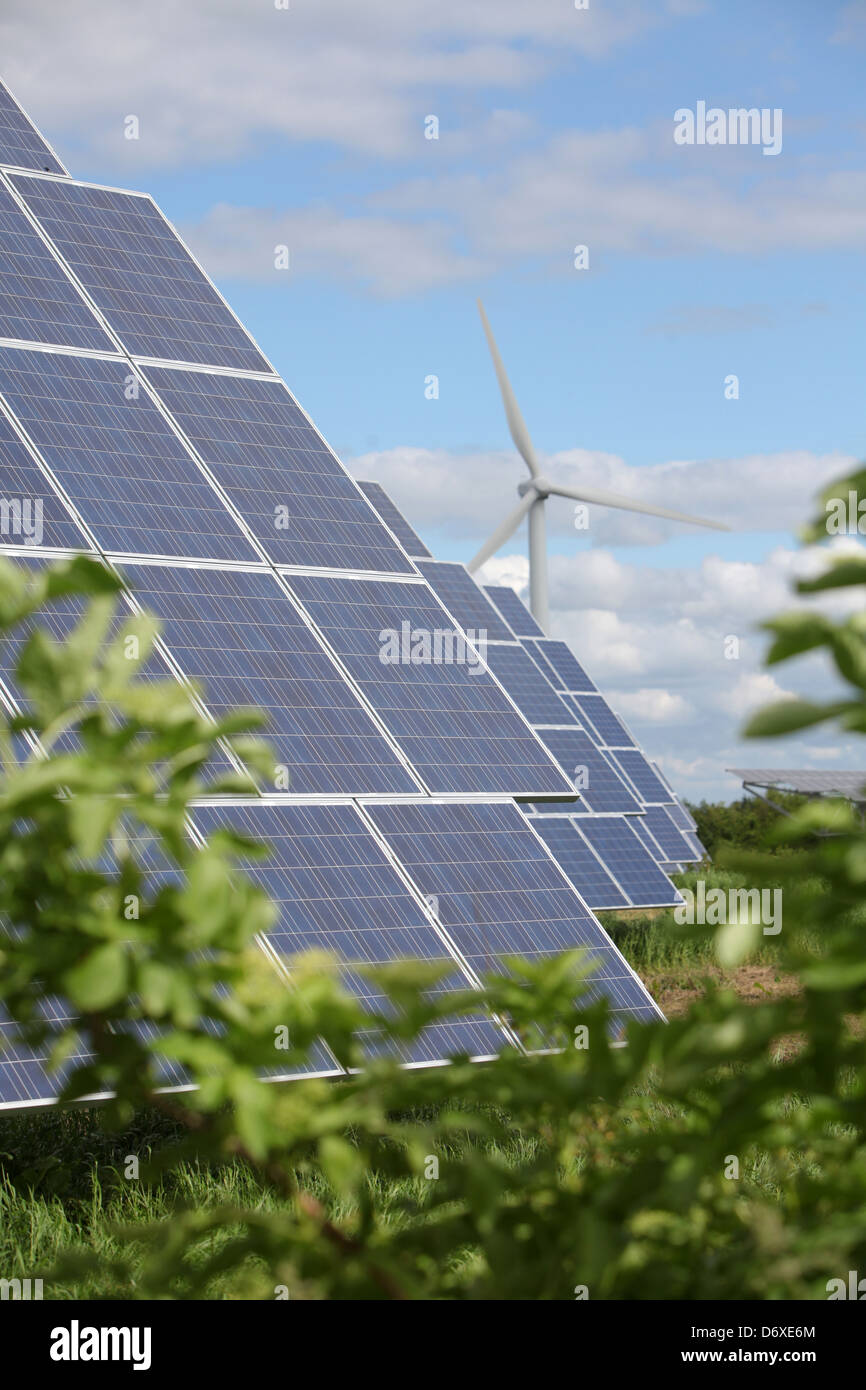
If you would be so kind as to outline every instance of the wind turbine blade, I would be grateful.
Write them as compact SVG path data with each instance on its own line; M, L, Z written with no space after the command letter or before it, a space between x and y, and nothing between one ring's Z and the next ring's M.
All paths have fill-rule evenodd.
M488 320L480 299L477 302L489 349L493 362L512 439L533 477L539 476L540 472L533 445L509 381Z
M587 488L573 489L550 482L546 478L543 482L544 491L549 494L597 505L655 516L666 519L723 531L732 530L728 525L645 503L617 494Z
M536 500L536 494L531 489L521 500L519 504L500 525L469 563L467 568L472 573L479 569L492 555L496 553L517 528Z

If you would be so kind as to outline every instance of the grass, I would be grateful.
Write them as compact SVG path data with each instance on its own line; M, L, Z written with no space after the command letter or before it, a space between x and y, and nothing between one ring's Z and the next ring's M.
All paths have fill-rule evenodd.
M170 1121L154 1112L141 1113L127 1130L117 1135L101 1129L98 1110L57 1111L48 1109L0 1118L0 1274L23 1279L50 1268L58 1258L86 1251L98 1257L98 1271L74 1274L46 1289L47 1297L63 1299L135 1297L135 1272L146 1258L146 1242L135 1238L149 1223L169 1219L179 1206L202 1210L230 1204L270 1212L286 1206L280 1196L240 1161L207 1167L185 1162L152 1185L126 1180L124 1170L129 1154L141 1158L181 1137ZM745 999L792 987L774 964L774 938L763 938L761 953L745 960L733 971L723 972L715 958L711 930L676 925L671 911L628 922L606 913L607 929L670 1016L684 1008L708 978L724 981ZM402 1223L421 1217L429 1185L420 1180L386 1181L374 1174L370 1179L386 1221ZM211 1296L219 1298L262 1296L257 1270L247 1269L215 1281ZM543 1142L538 1136L516 1133L497 1156L508 1165L526 1165ZM766 1193L773 1165L756 1153L743 1173L747 1183ZM712 869L703 875L712 887L744 887L739 875ZM320 1182L316 1193L337 1218L348 1214ZM132 1283L120 1264L132 1254ZM679 878L680 885L694 887L695 873ZM798 1166L798 1155L791 1154L792 1169ZM466 1145L479 1143L467 1136Z

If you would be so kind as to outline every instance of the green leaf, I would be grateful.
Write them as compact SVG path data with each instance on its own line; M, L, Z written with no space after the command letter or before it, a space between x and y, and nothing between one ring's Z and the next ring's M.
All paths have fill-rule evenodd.
M63 989L75 1006L85 1012L100 1012L118 1003L128 991L130 970L126 947L121 943L112 942L98 947L89 953L77 964L65 973L63 980Z
M838 717L852 707L850 702L827 705L819 705L808 701L792 698L776 702L759 711L749 722L743 732L745 737L757 738L774 737L790 733Z

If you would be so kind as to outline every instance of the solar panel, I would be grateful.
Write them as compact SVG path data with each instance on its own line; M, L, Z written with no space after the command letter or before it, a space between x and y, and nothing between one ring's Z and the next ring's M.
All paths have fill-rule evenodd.
M691 818L683 808L677 802L670 802L668 797L659 798L659 800L667 803L666 808L669 816L677 827L688 835L693 832L694 828Z
M664 806L647 806L644 818L653 837L659 845L665 860L674 861L687 861L693 857L691 848L681 832L670 819Z
M59 174L66 172L46 142L4 85L0 82L0 164L21 168L50 171Z
M419 789L310 628L297 613L273 573L127 564L122 569L140 603L160 619L165 643L185 674L202 686L205 702L214 716L221 717L238 707L256 705L265 711L269 720L263 732L275 751L275 789L307 794L414 792Z
M343 984L368 1008L382 1012L390 1006L378 987L361 973L358 967L387 965L399 961L422 961L449 967L435 993L469 989L473 984L406 886L354 806L346 805L262 805L198 807L193 821L209 833L225 825L270 844L273 853L265 860L245 863L245 872L259 883L279 909L279 917L269 933L269 941L290 969L292 958L304 951L321 950L334 954L343 965ZM494 1056L504 1046L504 1035L493 1021L479 1012L479 1016L460 1016L429 1026L412 1045L396 1049L404 1062L432 1062L460 1053L476 1056ZM373 1033L362 1035L370 1053L382 1050Z
M431 551L426 547L379 483L367 480L357 480L359 486L386 524L394 534L407 553L414 558L432 558Z
M565 704L523 648L514 644L509 645L494 643L487 646L484 654L488 664L528 721L534 725L573 725L577 722L573 713Z
M687 860L700 861L706 857L706 850L697 836L692 833L684 832L684 838L691 852ZM672 815L672 808L668 806L668 814Z
M652 836L646 823L645 814L629 816L629 824L655 862L660 863L664 861L664 856L660 848Z
M594 910L610 910L630 906L630 901L587 842L579 834L570 818L563 816L538 816L531 819L532 826L545 842L587 904Z
M149 197L76 183L71 181L12 174L9 178L128 352L135 356L263 372L272 371L248 334L197 265L169 223Z
M395 581L345 579L322 576L292 576L286 580L355 680L430 791L437 793L497 793L537 795L567 791L569 786L519 714L476 657L426 584Z
M565 642L546 638L532 641L527 639L524 644L535 659L542 658L542 670L545 663L555 674L557 688L577 693L583 692L596 693L596 687L586 674Z
M478 635L480 640L513 642L512 633L463 565L449 562L420 562L418 567L444 605L464 629Z
M108 352L114 352L114 346L79 292L6 188L0 185L0 337Z
M648 760L638 748L632 749L618 749L614 756L616 761L636 788L642 800L648 803L660 803L669 801L670 794Z
M582 718L582 722L587 723L596 730L601 741L606 747L634 746L633 739L602 696L597 695L582 695L573 697L574 703Z
M544 731L544 740L589 809L594 812L636 812L640 810L639 804L624 782L606 760L591 738L583 729L548 729Z
M631 828L631 822L620 816L585 817L574 823L577 829L587 842L602 858L625 891L634 906L664 906L678 903L682 898Z
M257 562L258 556L227 509L134 375L128 363L32 350L0 348L0 392L106 552L168 555Z
M530 612L512 588L502 585L485 585L484 589L487 594L509 626L516 637L543 637L544 633Z
M25 545L90 550L89 542L25 445L21 442L4 415L0 412L0 545L20 546Z
M502 956L519 955L532 959L580 946L589 950L597 967L589 997L607 996L615 1013L648 1020L660 1016L651 998L557 866L518 808L512 804L414 804L369 806L368 812L421 893L433 899L437 917L473 968L479 972L502 969Z
M68 596L38 610L15 629L0 647L0 673L10 694L21 709L26 703L17 683L15 671L20 652L28 637L37 628L46 633L56 642L65 642L84 613L87 604L81 596ZM137 679L144 681L161 681L170 679L175 675L164 661L158 649L154 649L137 673ZM205 783L237 773L237 769L225 753L217 749L202 770L202 777ZM108 642L116 640L133 614L125 605L120 605L108 635ZM11 563L25 572L41 569L49 563L48 558L15 556ZM77 733L66 731L60 735L55 746L59 751L79 751L81 746ZM17 745L19 756L26 755L29 749L19 741Z
M382 524L378 516L279 380L265 381L170 368L148 368L145 374L186 436L213 473L274 563L306 567L412 573L414 568Z

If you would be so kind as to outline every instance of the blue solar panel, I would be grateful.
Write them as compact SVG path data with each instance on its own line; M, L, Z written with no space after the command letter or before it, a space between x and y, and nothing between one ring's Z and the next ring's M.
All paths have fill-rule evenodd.
M476 657L425 584L293 575L287 582L357 682L428 788L433 792L533 794L556 793L569 787L529 728Z
M7 190L0 185L0 337L110 352L116 350L81 295Z
M0 647L0 672L12 696L21 708L26 703L16 681L15 670L22 646L36 628L45 632L56 642L65 642L85 612L86 601L78 596L69 596L52 602L19 625ZM144 681L164 681L175 677L155 648L137 674L137 679ZM202 777L206 784L218 778L237 774L236 768L224 753L217 750L202 770ZM121 604L108 635L108 641L117 640L127 621L133 619L133 614ZM12 562L25 572L40 569L51 562L45 558L15 556ZM76 732L63 732L54 748L60 751L80 751L80 741ZM19 742L18 747L19 757L27 754L28 748Z
M512 588L502 585L485 585L485 591L508 624L515 637L543 637L544 633L528 609Z
M275 564L411 574L414 568L384 527L378 516L279 380L265 381L166 368L150 368L144 373Z
M63 175L65 171L42 137L3 84L0 82L0 164L27 169L44 170Z
M241 706L255 705L269 716L264 732L274 751L276 780L286 768L288 788L278 779L270 789L299 793L408 793L419 789L308 626L302 620L272 573L127 564L122 569L142 605L160 618L165 643L186 675L201 685L206 706L218 718Z
M573 725L577 722L573 713L564 703L523 648L514 644L509 645L495 643L488 645L484 653L489 666L529 722L534 725Z
M256 561L258 557L227 509L139 382L133 377L128 363L0 347L0 392L106 552Z
M597 968L590 994L594 998L607 996L615 1013L645 1019L658 1018L658 1012L648 993L565 878L515 805L412 804L371 806L368 811L421 893L434 899L437 916L465 958L479 972L500 969L502 957L513 954L535 959L579 946L590 950Z
M532 826L545 842L587 904L594 910L608 910L630 906L629 900L590 847L579 834L570 818L563 816L541 816L530 819Z
M658 864L664 860L664 855L652 836L646 823L645 815L630 816L628 822L631 827L651 856Z
M414 558L432 558L430 552L385 491L377 482L366 480L357 480L360 488L401 544L408 554Z
M441 562L421 562L418 566L433 590L464 630L483 637L488 641L513 641L512 634L484 593L461 564Z
M668 796L656 798L661 802L666 803L666 809L670 817L678 828L687 834L693 833L694 829L694 825L690 817L680 804L676 802L671 802Z
M706 850L697 836L692 833L684 832L684 838L691 851L689 858L686 862L703 860L706 856ZM672 815L672 807L667 807L668 813Z
M614 758L634 785L643 801L649 803L662 803L670 800L670 794L643 753L638 748L617 750Z
M675 904L681 900L679 894L645 848L631 828L631 822L620 816L585 817L575 822L577 830L598 853L629 897L634 906L663 906Z
M580 793L583 802L592 812L637 812L641 807L626 785L606 760L589 735L583 729L546 729L543 738L574 786Z
M582 721L596 730L603 745L610 747L634 746L634 741L621 722L601 695L581 695L574 697L574 703L582 717Z
M681 831L676 827L663 806L647 806L644 818L649 829L660 848L665 859L672 861L688 861L693 857L692 850Z
M271 370L253 342L193 260L176 233L149 197L76 184L71 181L12 175L10 179L130 355L266 372Z
M244 870L266 890L280 914L269 934L270 943L290 967L292 957L309 950L328 950L343 964L343 983L367 1007L382 1012L390 1006L377 985L360 973L358 966L379 966L401 961L423 961L450 967L436 991L466 990L473 985L420 907L353 805L197 807L194 822L209 833L226 825L270 844L273 852L266 860L247 863ZM398 1050L404 1062L433 1062L462 1052L474 1056L494 1056L504 1046L504 1035L488 1016L457 1016L429 1027L413 1045ZM364 1036L369 1052L381 1050L372 1033Z
M20 546L25 545L90 550L89 542L26 447L18 438L5 416L0 412L0 545Z
M596 687L583 670L565 642L546 638L537 641L526 640L524 644L536 660L541 659L542 669L551 668L555 674L557 688L575 692L596 693Z

